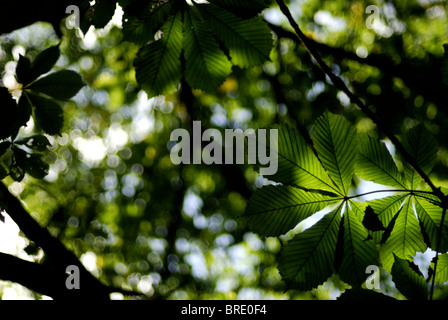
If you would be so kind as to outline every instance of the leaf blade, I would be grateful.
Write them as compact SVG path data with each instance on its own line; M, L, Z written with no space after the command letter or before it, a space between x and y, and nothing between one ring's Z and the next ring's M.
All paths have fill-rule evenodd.
M360 146L356 164L356 174L365 180L401 189L405 189L405 185L402 177L397 167L385 145L376 139L366 135L361 135L359 146Z
M348 195L348 191L351 185L352 177L354 173L354 167L357 151L357 144L356 131L344 117L338 116L326 111L322 116L318 118L312 132L312 138L320 160L335 184L344 195Z
M213 32L224 44L228 48L232 63L243 68L258 65L269 59L273 43L270 31L266 24L258 17L250 19L243 19L238 17L229 11L212 4L205 5L196 5L204 16L210 28Z
M277 139L272 142L277 145L274 149L267 145L269 152L276 152L278 161L278 169L276 173L270 176L271 180L287 185L292 185L307 189L314 189L321 190L336 194L340 194L338 189L331 180L324 168L304 139L296 130L286 125L281 126L272 127L278 131Z
M403 143L405 149L414 160L417 166L419 166L425 174L429 174L435 164L438 148L437 142L432 134L421 124L410 129L406 134ZM406 176L410 189L416 189L422 181L420 175L408 164L404 166Z
M244 215L252 229L259 234L266 236L278 236L287 232L294 228L300 222L331 204L341 200L337 198L322 195L318 193L307 192L290 186L265 186L254 193L249 202Z
M346 208L343 218L343 250L341 264L337 270L342 280L354 287L359 287L366 281L366 268L370 265L376 265L378 262L379 254L374 242L373 239L368 239L368 233L361 222L363 218L365 204L352 201L351 200Z
M134 66L136 70L136 79L139 84L148 94L151 97L166 93L175 88L180 81L182 72L181 68L180 57L182 49L182 25L181 14L179 11L170 16L161 29L163 33L162 38L140 49L138 53L137 57L134 61Z
M333 272L333 263L338 235L338 231L341 218L341 205L336 210L326 215L312 227L298 234L283 247L280 254L278 268L282 277L287 283L288 287L306 291L316 287L321 284L329 278Z
M207 91L213 91L230 75L232 65L220 48L214 37L210 33L199 19L194 10L190 8L186 11L185 18L184 51L185 59L185 76L186 80L192 88L201 89Z
M47 95L58 100L67 100L71 98L77 94L80 89L86 85L81 76L77 73L71 70L62 70L50 74L37 80L27 87L30 89Z
M395 261L394 261L391 273L394 282L397 288L404 296L410 300L428 300L428 288L426 282L424 278L418 269L416 265L411 265L412 262L398 257L394 255Z

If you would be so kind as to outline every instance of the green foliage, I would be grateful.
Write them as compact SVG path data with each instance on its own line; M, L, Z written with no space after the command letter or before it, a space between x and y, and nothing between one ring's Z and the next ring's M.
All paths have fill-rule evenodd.
M279 128L279 172L271 179L282 184L265 186L255 192L246 208L246 217L253 230L263 236L278 236L292 230L301 222L326 208L331 209L316 224L292 236L280 253L278 269L289 289L310 290L325 282L335 272L343 281L355 288L361 287L366 279L366 268L370 265L380 265L396 279L397 288L409 299L428 298L426 282L421 275L407 267L408 260L413 258L417 252L424 252L428 246L435 251L437 247L436 242L442 214L441 204L426 191L421 179L417 180L415 172L406 162L401 172L383 142L365 135L358 135L354 126L341 116L326 112L316 120L311 134L312 144L305 144L305 139L293 129L285 127ZM437 151L437 146L433 137L421 124L407 131L403 140L408 152L427 174L432 169ZM352 180L355 174L364 179L396 188L388 191L397 194L374 200L359 202L354 200L362 195L353 194ZM447 249L447 236L445 227L440 247L442 251ZM415 286L418 290L412 293Z
M388 146L381 129L362 113L329 81L287 27L276 20L271 31L263 19L273 22L278 7L272 5L267 16L262 13L273 1L209 0L207 4L174 0L83 1L81 23L84 34L93 26L92 38L81 40L73 30L65 30L58 46L54 34L33 29L1 41L0 64L7 77L15 63L18 88L0 88L0 179L21 181L27 174L38 179L23 179L20 197L32 214L78 256L96 257L95 267L102 282L139 291L155 298L244 298L248 291L251 298L328 299L334 291L343 292L341 299L391 300L395 287L408 299L428 299L427 283L434 274L435 260L429 267L427 281L415 265L419 253L437 249L436 296L440 298L447 275L448 228L442 207L446 206L401 154ZM446 185L447 133L446 111L447 51L443 54L440 39L446 38L446 21L437 16L445 9L439 4L424 5L400 0L386 4L396 10L384 10L384 29L392 35L365 28L364 2L324 1L309 0L296 3L297 20L328 64L338 63L331 69L353 87L384 125L399 137L414 164L439 185ZM192 120L201 120L205 127L278 128L279 171L268 178L276 183L256 189L266 182L245 166L174 166L169 159L169 135L178 127L189 128ZM367 265L378 265L381 270L381 293L364 289ZM124 11L122 29L108 23L119 4ZM343 27L338 31L318 17L320 13L330 14ZM61 54L65 55L61 65L74 67L80 73L53 68ZM79 94L79 108L68 102L81 88L85 80L90 86ZM374 188L367 193L386 196L373 200L366 200L365 181ZM32 256L39 251L33 242L23 250ZM25 48L26 56L13 57L15 49ZM99 150L96 160L88 157L94 148ZM25 127L32 116L35 127ZM396 286L392 286L385 274L389 273ZM17 102L10 95L22 92ZM246 222L258 235L248 232ZM238 219L246 207L245 220ZM166 96L146 100L161 93Z
M140 50L134 63L136 70L136 79L143 89L151 96L157 95L171 91L175 88L180 81L181 77L181 67L180 56L182 48L182 27L181 12L177 11L176 13L170 16L161 29L164 35L160 40L152 43L144 47Z
M212 92L230 75L232 65L244 68L259 65L268 59L273 45L271 33L265 22L259 17L244 19L225 9L227 5L236 4L224 3L196 4L192 6L171 1L164 1L151 4L149 9L144 14L137 17L128 14L124 27L124 40L133 41L139 44L148 44L141 48L135 61L136 77L138 84L151 96L165 94L173 90L179 84L182 74L190 87ZM255 6L249 5L248 9L260 10L267 5L263 2L257 2ZM160 39L153 41L155 32L160 29L161 33ZM129 10L124 9L132 14L135 4L129 4ZM185 63L181 65L181 56Z
M42 179L48 174L49 164L42 159L43 155L36 152L44 152L50 145L48 138L41 134L37 134L17 140L20 128L25 126L32 115L34 116L35 125L46 134L53 135L61 134L64 122L62 106L53 99L64 100L72 98L85 84L79 74L70 70L61 70L45 75L53 68L60 56L60 50L58 45L49 47L38 54L32 62L27 58L21 55L17 63L16 72L17 80L22 84L22 91L19 99L16 103L6 88L0 88L1 101L4 105L5 111L0 131L0 139L4 140L9 138L11 141L3 141L0 150L0 156L4 155L2 160L9 168L9 173L2 165L0 175L1 180L10 175L14 181L21 181L27 173L34 178ZM12 151L5 155L8 149Z

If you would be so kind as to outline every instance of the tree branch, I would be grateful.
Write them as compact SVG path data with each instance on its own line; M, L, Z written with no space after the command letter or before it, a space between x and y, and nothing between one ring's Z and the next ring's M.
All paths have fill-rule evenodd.
M96 299L109 299L110 289L93 276L80 262L73 252L69 251L59 240L51 235L47 229L41 227L29 214L24 208L19 200L11 194L6 186L0 182L0 202L2 207L30 240L43 249L46 254L46 263L52 264L52 273L65 291L58 291L54 293L58 295L52 298L65 297L76 297L81 298L95 296ZM59 275L65 275L65 271L68 265L75 265L79 267L82 284L81 289L77 290L69 290L65 288L65 278L59 278ZM28 278L29 272L23 272L19 272L16 276L22 275L25 281L32 281ZM38 282L42 280L33 277L34 281ZM0 269L4 268L0 262ZM39 271L45 273L47 269L43 270Z
M0 253L0 279L1 279L18 283L38 293L50 296L51 297L59 296L66 291L65 286L65 282L66 276L64 272L59 272L62 270L55 270L49 265L30 262L4 253Z

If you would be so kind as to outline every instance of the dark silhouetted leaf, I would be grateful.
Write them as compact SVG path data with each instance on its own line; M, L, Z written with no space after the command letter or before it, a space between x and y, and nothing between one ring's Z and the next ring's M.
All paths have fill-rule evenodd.
M164 22L171 8L171 2L159 2L155 4L144 1L136 1L125 8L125 13L123 17L123 39L126 41L130 41L142 45L147 44L150 40L154 40L155 33Z
M60 56L60 52L59 45L55 45L48 48L39 53L31 63L28 58L24 57L20 57L17 65L16 74L19 81L26 86L27 85L39 77L39 76L49 72L56 63Z
M383 231L387 229L383 226L383 225L374 211L370 206L367 206L365 212L364 219L363 217L362 223L366 229L370 230L371 231Z
M341 212L342 204L337 209L326 215L312 227L298 234L284 246L280 254L278 269L289 289L294 288L300 290L311 290L324 282L330 277L333 272L333 264L338 236L339 225L341 220Z
M78 92L85 84L81 76L77 73L71 70L62 70L48 75L44 77L39 79L30 85L28 88L45 94L59 100L67 100L71 98L78 93Z
M42 97L32 94L27 94L35 110L35 119L38 126L45 132L51 135L60 134L63 126L63 111L59 104L52 100L47 98Z
M20 144L25 145L37 151L45 151L51 144L46 136L42 135L33 135L33 136L22 139L18 141L15 141L16 144Z
M222 8L212 4L195 5L201 10L201 13L209 27L213 32L224 44L229 51L232 63L244 68L259 65L269 59L270 54L273 42L271 33L267 25L259 16L251 19L243 19Z

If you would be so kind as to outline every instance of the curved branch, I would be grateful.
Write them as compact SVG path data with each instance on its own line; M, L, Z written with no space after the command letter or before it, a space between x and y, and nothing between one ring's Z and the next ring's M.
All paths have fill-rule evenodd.
M0 253L0 279L13 282L18 283L38 293L53 297L61 296L61 291L64 292L66 275L62 272L58 272L57 270L53 270L50 265L30 262L4 253Z
M55 291L56 296L52 296L53 298L68 297L74 297L85 298L93 296L97 299L109 299L109 294L111 290L90 273L80 262L73 252L69 250L56 238L51 235L47 229L40 226L29 214L22 205L20 201L10 193L7 187L2 183L0 183L0 205L8 214L30 240L43 249L46 254L46 263L51 266L51 273L64 291ZM65 271L68 265L75 265L79 267L80 273L83 284L79 290L69 290L65 288ZM28 278L29 272L23 272L16 273L16 276L23 276L25 281L32 281ZM43 273L48 274L46 269L33 266L32 270L38 268ZM39 283L40 279L33 277L33 281ZM4 273L3 266L0 262L0 270ZM47 282L52 278L45 278ZM59 275L64 276L61 279Z

